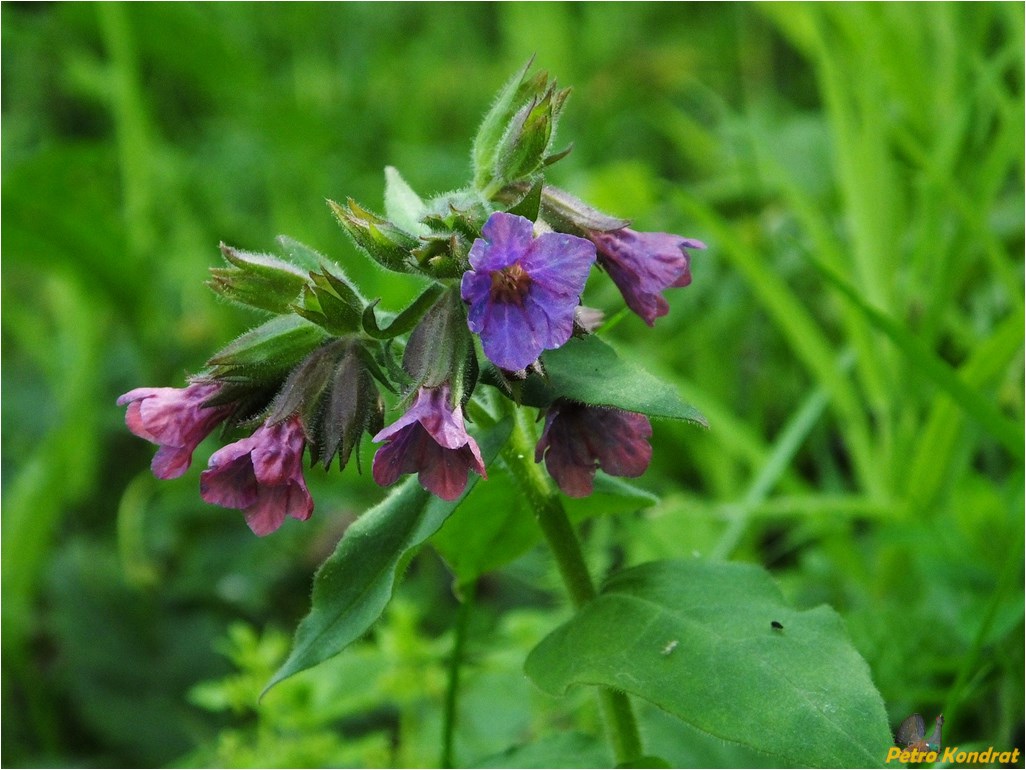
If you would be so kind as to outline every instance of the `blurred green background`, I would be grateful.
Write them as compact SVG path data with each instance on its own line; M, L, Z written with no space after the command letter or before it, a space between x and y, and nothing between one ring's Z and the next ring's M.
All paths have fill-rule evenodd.
M385 309L411 299L414 284L371 266L344 238L323 201L349 195L380 211L384 165L392 164L425 196L466 182L471 137L495 90L530 56L574 90L560 127L560 143L575 146L548 179L642 229L672 231L710 243L693 261L694 285L667 293L673 310L650 331L634 316L617 325L610 338L705 412L712 430L659 422L652 468L639 483L663 497L656 507L588 521L585 543L597 573L651 559L696 556L762 563L799 608L829 602L843 615L896 724L911 712L944 713L946 745L1023 747L1023 8L1021 4L302 4L2 4L3 765L8 766L423 766L438 763L441 704L456 606L445 565L427 550L412 563L399 596L371 636L328 664L254 701L308 607L309 578L352 518L383 495L366 473L308 473L317 504L314 519L257 540L236 513L202 504L196 484L211 442L185 478L158 484L148 473L152 447L127 433L115 397L137 385L180 386L208 355L259 319L218 301L203 284L221 241L262 252L283 232L337 259ZM567 614L550 561L539 548L483 582L472 627L455 756L465 764L555 730L597 733L598 720L587 694L551 701L529 686L520 669L527 650ZM762 765L770 759L708 739L644 708L646 747L680 765ZM586 300L611 311L621 306L609 282L592 281Z

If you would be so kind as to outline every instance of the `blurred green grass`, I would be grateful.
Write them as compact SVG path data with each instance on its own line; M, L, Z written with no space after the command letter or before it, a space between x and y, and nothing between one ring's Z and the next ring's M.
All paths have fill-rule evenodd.
M574 89L559 134L575 151L554 169L551 180L643 229L671 230L711 244L693 260L694 285L669 294L672 312L651 331L633 316L613 329L610 340L674 384L710 418L711 431L657 424L654 460L643 485L665 496L656 510L591 522L586 539L597 566L692 554L765 563L800 607L828 601L843 614L896 723L913 711L946 713L946 743L1023 746L1023 8L1015 4L317 4L7 4L2 5L2 217L3 764L15 765L259 764L230 748L239 717L206 714L185 698L189 687L232 670L214 646L234 620L288 632L306 609L310 574L350 518L381 495L368 478L349 472L311 479L319 511L312 522L257 542L234 515L198 501L195 467L182 481L158 484L148 476L149 449L124 430L116 395L138 385L177 385L215 349L257 320L216 301L202 283L222 241L259 252L284 232L335 258L391 310L411 296L412 282L371 267L344 239L323 201L348 195L378 209L388 163L423 194L450 189L466 180L470 138L494 91L529 55ZM369 736L365 754L328 740L274 756L273 764L431 764L440 699L415 675L403 686L378 681L350 711L276 728ZM417 622L388 618L376 637L387 661L414 644L421 666L439 665L453 611L445 570L427 554L416 562L404 589ZM481 648L500 608L519 607L539 634L556 621L550 598L531 587L549 568L537 553L492 578L482 613ZM762 760L653 730L662 751L680 764L759 764ZM499 670L515 675L531 635L508 633ZM492 725L462 749L479 755L503 749L508 735ZM569 729L594 727L588 708L547 704ZM616 293L594 282L590 303L615 309ZM522 739L547 727L521 714ZM399 746L376 738L393 729Z

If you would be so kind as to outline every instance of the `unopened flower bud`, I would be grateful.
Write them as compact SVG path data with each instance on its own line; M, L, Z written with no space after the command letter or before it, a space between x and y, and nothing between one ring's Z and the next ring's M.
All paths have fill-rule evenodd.
M240 251L222 243L219 247L229 267L211 269L211 278L207 285L223 297L241 304L276 313L286 312L289 306L296 301L306 281L306 273L293 265L273 255Z
M366 210L350 198L345 206L329 200L329 205L339 222L360 248L385 268L397 272L416 272L417 268L410 253L418 244L417 238L394 224Z
M524 180L528 180L543 166L550 147L557 122L564 103L569 94L569 89L557 90L553 83L541 96L537 96L523 106L514 116L498 147L492 175L493 179L492 187L496 192L506 186Z

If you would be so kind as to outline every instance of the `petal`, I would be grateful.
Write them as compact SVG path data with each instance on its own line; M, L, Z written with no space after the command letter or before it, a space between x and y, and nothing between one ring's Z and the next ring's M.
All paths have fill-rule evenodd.
M152 443L160 443L158 439L147 429L140 413L140 401L132 401L128 406L125 419L126 425L133 434Z
M226 464L204 471L201 475L200 489L202 499L206 502L228 508L247 509L259 499L260 488L252 469L248 456Z
M468 325L472 332L479 333L481 324L481 317L490 302L491 277L488 272L475 272L469 271L464 273L461 282L461 298L470 304L470 310L468 314Z
M546 456L545 460L547 470L562 491L569 496L577 498L586 497L592 494L595 469L594 465L581 464L573 461L571 457L553 448Z
M591 442L592 448L602 470L609 474L624 477L637 477L642 475L647 469L652 457L652 448L647 439L652 436L651 422L643 415L613 410L593 410L596 417L595 422L601 422L595 433L596 440Z
M253 441L252 460L256 477L261 484L274 486L285 484L289 479L302 474L302 455L306 444L299 418L292 418L281 423L269 426L263 426L251 436Z
M286 513L294 519L304 521L310 518L314 509L314 503L301 473L287 485L287 495L285 506Z
M414 460L423 454L419 444L425 441L434 443L419 424L412 426L408 426L387 443L378 449L373 460L372 473L375 482L381 486L388 486L396 482L400 475L418 470Z
M180 477L187 471L191 464L193 447L175 447L164 445L156 452L151 462L151 470L156 478L166 480Z
M419 481L423 487L444 500L451 501L457 499L465 489L468 477L468 459L461 450L446 449L435 444L433 449L427 451L424 458L425 462L419 474Z
M246 523L257 536L265 536L274 532L281 526L284 521L286 513L286 500L288 493L287 487L263 487L257 500L244 511Z
M148 387L140 387L132 390L118 397L116 401L116 405L123 406L153 395L160 389Z
M498 367L511 371L523 369L535 361L544 349L544 345L538 339L534 327L524 307L502 303L491 303L485 327L480 334L485 355Z
M578 296L568 300L552 293L542 286L533 285L525 301L526 316L534 332L534 337L542 349L554 349L560 347L568 341L573 334L574 314L579 298Z
M436 443L448 449L457 449L467 444L471 437L467 434L461 408L453 409L449 403L450 391L446 385L435 389L422 389L420 399L428 399L420 413L419 422Z
M469 254L470 264L477 270L495 271L509 266L522 257L531 245L533 237L533 226L530 220L523 217L503 212L496 212L491 215L482 229L482 235L488 243L488 248L478 247L479 240L474 243Z
M596 260L596 249L593 243L585 239L562 233L545 233L535 240L520 264L530 275L532 282L543 285L552 292L567 297L578 298L584 289L591 266Z

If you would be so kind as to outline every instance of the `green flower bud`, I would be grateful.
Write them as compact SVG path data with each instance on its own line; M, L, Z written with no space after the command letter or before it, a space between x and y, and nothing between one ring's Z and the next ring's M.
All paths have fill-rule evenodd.
M240 251L221 242L220 248L228 267L210 269L211 277L207 285L217 293L229 300L262 310L278 313L287 312L288 307L296 301L306 281L306 274L299 268L273 255Z
M402 366L412 380L414 390L421 387L434 388L449 382L453 389L454 403L461 403L469 396L477 380L476 359L472 338L467 325L466 310L457 288L445 292L424 316L409 338L403 358Z
M544 167L561 110L570 93L569 89L557 90L553 82L541 96L535 96L515 114L498 146L493 169L491 186L486 192L496 193L504 187L522 181L530 181L536 173Z
M232 382L245 383L264 383L282 376L328 336L323 328L295 315L283 315L274 318L242 335L213 356L208 362L210 376Z
M388 221L364 209L353 199L349 198L345 207L329 199L329 205L341 225L353 239L357 246L385 268L397 272L408 273L417 272L417 267L409 252L419 244L417 238Z

